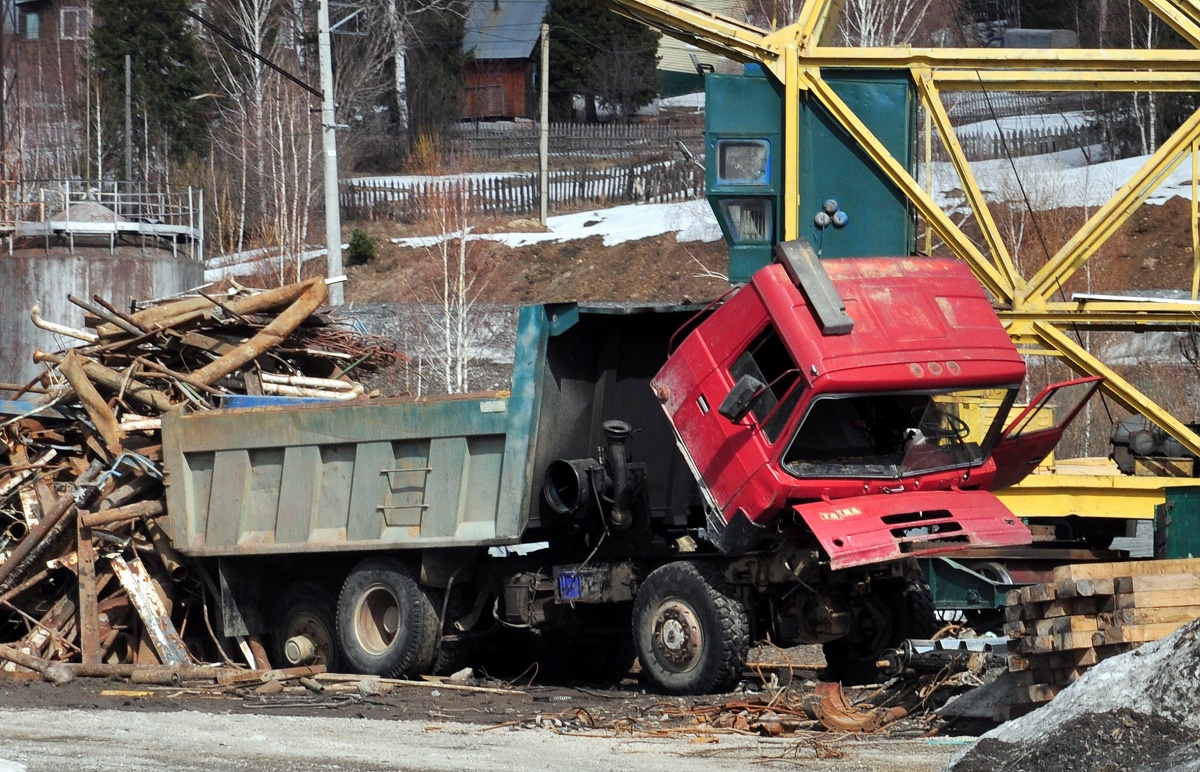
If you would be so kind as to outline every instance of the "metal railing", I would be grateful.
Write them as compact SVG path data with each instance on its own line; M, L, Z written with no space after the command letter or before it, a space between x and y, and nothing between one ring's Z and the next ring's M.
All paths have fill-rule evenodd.
M37 237L45 238L48 248L51 238L63 238L73 251L76 239L107 239L110 251L114 251L119 239L140 240L141 247L170 248L174 256L200 260L204 253L204 211L203 189L133 181L89 181L65 180L46 180L0 181L0 235L8 236L10 254L14 240Z

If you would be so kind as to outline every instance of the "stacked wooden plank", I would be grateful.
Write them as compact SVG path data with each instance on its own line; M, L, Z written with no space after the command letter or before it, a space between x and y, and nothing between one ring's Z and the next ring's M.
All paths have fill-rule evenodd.
M1010 647L1009 668L1016 685L1015 702L997 712L999 721L1025 713L1048 701L1098 662L1168 635L1182 625L1200 617L1200 559L1170 560L1075 564L1056 568L1051 583L1027 586L1010 592L1006 599L1006 634L1014 640Z

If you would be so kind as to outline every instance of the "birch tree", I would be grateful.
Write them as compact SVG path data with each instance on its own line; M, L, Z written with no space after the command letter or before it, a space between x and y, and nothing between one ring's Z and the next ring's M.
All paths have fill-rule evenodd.
M425 14L436 12L454 14L465 19L466 13L465 4L459 0L373 0L378 4L383 24L384 38L388 44L392 75L391 89L395 107L394 120L398 135L403 138L408 136L411 124L409 105L409 86L408 57L415 42L414 35L419 18Z
M913 42L922 26L933 0L846 0L837 30L837 39L842 45L861 47L879 47L903 45Z

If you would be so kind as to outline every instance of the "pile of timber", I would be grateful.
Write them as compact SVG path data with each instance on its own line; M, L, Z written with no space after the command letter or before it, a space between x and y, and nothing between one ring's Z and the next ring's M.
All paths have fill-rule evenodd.
M1073 564L1056 568L1053 583L1032 585L1007 593L1005 631L1012 640L1008 664L1017 688L1015 702L998 710L997 720L1005 720L1027 712L1047 702L1100 661L1132 650L1144 643L1159 640L1185 624L1200 617L1200 559Z
M125 674L131 666L186 668L217 659L269 668L265 651L253 640L220 639L212 612L217 590L204 567L178 554L157 519L165 514L160 430L162 414L178 409L209 410L233 394L311 396L355 400L371 396L350 376L398 364L400 357L387 342L348 332L318 312L328 296L324 280L315 279L280 288L257 292L239 286L119 309L101 298L70 300L86 310L86 329L75 329L41 318L35 306L32 323L82 344L56 352L35 351L34 358L48 367L30 384L4 384L8 399L0 402L0 678L33 677L56 663L73 662L93 674Z

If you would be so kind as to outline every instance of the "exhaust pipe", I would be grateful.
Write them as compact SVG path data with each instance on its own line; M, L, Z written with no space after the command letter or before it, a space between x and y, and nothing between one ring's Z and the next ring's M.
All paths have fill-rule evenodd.
M618 420L611 420L603 423L602 428L608 441L605 460L612 487L612 506L609 517L611 525L618 530L624 530L632 524L633 518L631 506L632 495L629 484L628 463L628 443L633 431L629 424Z

